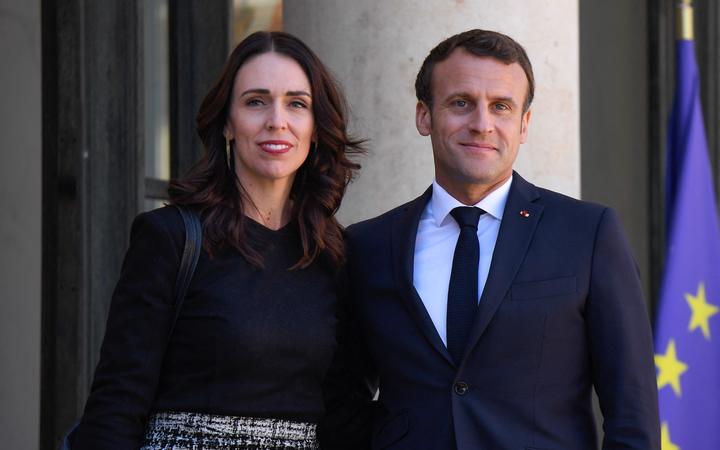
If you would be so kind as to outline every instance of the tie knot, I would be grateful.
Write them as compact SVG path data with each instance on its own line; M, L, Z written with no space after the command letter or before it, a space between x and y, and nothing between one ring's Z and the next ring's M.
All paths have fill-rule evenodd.
M478 223L480 216L485 212L481 209L476 207L455 207L450 213L460 227L471 227L477 230Z

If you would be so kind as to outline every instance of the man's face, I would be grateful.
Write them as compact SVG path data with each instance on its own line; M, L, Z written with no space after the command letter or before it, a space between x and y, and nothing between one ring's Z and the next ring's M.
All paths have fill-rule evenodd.
M478 57L462 49L457 49L445 60L434 66L431 89L433 101L432 111L422 102L418 103L416 111L416 125L421 135L431 137L437 182L453 196L465 204L474 204L510 177L520 144L526 142L530 111L523 113L522 109L528 87L526 75L519 64L513 63L508 65L491 57Z

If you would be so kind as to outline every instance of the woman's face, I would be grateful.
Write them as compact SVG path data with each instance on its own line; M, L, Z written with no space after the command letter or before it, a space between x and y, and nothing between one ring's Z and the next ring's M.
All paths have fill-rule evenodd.
M238 177L245 188L266 186L270 183L285 182L284 186L291 186L296 173L308 155L314 132L314 123L310 82L299 64L292 59L277 53L270 52L251 57L237 72L234 82L229 115L224 132L226 139L234 141L235 166Z

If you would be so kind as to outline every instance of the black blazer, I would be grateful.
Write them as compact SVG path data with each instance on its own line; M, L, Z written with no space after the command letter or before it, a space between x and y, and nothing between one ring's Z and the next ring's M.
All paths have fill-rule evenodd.
M381 216L349 227L349 268L356 318L364 335L371 369L380 380L380 415L375 419L373 449L560 450L583 450L597 448L597 436L591 403L592 386L597 390L604 419L604 449L660 449L657 398L651 333L636 266L615 213L611 209L577 200L533 186L515 173L503 216L489 274L462 363L456 367L412 284L414 246L419 218L432 193L430 189L416 199Z

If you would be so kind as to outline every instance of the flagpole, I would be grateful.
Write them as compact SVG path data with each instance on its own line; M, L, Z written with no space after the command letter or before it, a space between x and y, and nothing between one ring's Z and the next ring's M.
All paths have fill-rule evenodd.
M694 40L694 21L693 17L694 9L691 0L681 0L676 7L676 40Z

